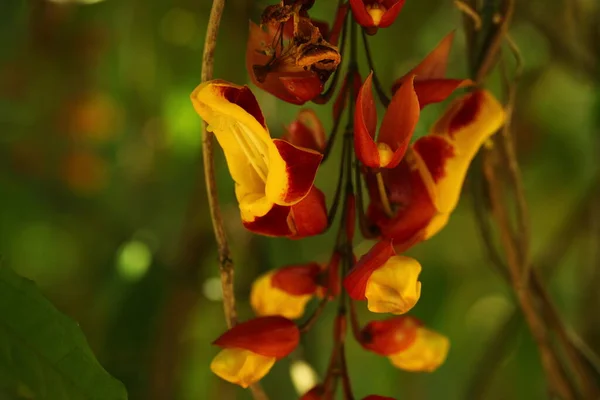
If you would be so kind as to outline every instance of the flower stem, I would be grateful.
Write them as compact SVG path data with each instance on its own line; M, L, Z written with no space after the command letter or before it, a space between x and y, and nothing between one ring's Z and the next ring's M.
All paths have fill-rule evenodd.
M394 214L392 210L387 193L381 172L378 171L375 175L376 177L378 190L380 197L382 206L384 211L387 216L391 218Z
M387 108L390 102L389 98L386 94L384 89L383 89L381 84L376 73L375 68L370 49L368 42L366 31L363 28L362 33L363 44L369 67L373 74L373 83L378 96L383 106Z

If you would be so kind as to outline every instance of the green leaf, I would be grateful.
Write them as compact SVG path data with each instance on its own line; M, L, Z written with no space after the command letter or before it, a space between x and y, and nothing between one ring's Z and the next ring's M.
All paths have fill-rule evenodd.
M23 278L7 267L0 265L0 397L4 390L8 390L8 382L12 382L12 387L27 398L55 400L127 400L127 394L123 384L108 374L96 359L77 324L59 312L49 301L45 299L32 281Z

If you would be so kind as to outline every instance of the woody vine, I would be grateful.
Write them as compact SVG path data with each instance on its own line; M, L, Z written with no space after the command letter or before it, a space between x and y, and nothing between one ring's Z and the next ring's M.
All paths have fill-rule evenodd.
M454 2L463 13L471 77L446 78L446 66L455 32L450 32L425 59L388 87L379 80L368 37L391 25L403 8L404 0L340 0L331 25L311 19L310 12L316 0L284 0L263 10L260 24L251 24L245 64L254 85L283 101L300 106L308 102L331 105L333 124L327 131L310 108L302 108L282 138L273 138L251 88L213 79L212 62L224 1L214 0L204 50L202 83L190 95L196 111L206 124L203 143L205 173L212 219L219 251L225 313L229 329L213 342L221 349L210 364L213 372L227 381L251 388L256 399L268 398L258 384L278 360L287 356L297 347L300 337L321 321L323 308L336 307L330 363L320 383L302 396L302 400L333 399L339 391L345 399L355 399L344 345L352 336L365 350L389 358L391 366L412 372L434 372L445 360L451 347L448 339L409 314L421 295L420 262L402 253L443 229L457 206L469 169L483 172L470 177L482 239L492 260L514 291L526 322L536 342L551 393L564 399L593 398L599 394L589 357L569 335L529 257L527 207L509 130L520 60L518 49L507 34L513 7L512 0L498 2ZM238 324L233 291L233 264L219 208L212 162L213 136L223 151L234 183L243 226L256 234L297 240L333 229L337 232L329 260L297 265L293 261L260 277L253 284L250 301L256 316ZM332 197L328 199L313 183L319 168L332 151L341 151L338 182ZM425 136L411 142L422 108L445 100L453 95L453 100ZM504 104L484 88L486 77L499 63L505 86ZM503 193L498 171L505 171L516 201L515 225ZM374 242L370 250L359 257L353 252L357 234ZM386 317L366 322L358 320L356 309L365 305L372 312ZM357 47L363 45L370 71L359 71ZM312 314L304 316L307 302L317 296L318 305ZM507 54L516 58L516 75L508 73ZM503 252L497 249L489 218L495 223ZM383 116L376 116L376 101L387 108ZM390 399L373 393L363 400ZM556 332L558 345L550 341L550 332Z

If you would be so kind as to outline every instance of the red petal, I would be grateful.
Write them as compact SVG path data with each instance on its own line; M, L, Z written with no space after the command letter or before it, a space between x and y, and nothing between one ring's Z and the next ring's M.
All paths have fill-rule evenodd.
M455 31L452 31L438 43L436 47L412 70L406 75L413 74L417 75L417 80L438 79L445 77L449 55L452 45L455 33Z
M418 99L413 86L414 76L411 76L393 96L384 116L377 141L382 142L388 145L394 152L392 159L385 168L393 168L397 166L406 152L419 118L420 114L420 108Z
M417 332L417 328L423 324L415 318L410 316L401 316L383 320L370 322L362 329L362 336L361 345L366 349L381 355L386 356L397 353L406 349L412 345L416 338Z
M313 186L307 196L297 204L291 206L290 221L296 232L289 238L294 239L298 239L309 236L313 236L322 233L327 229L328 223L327 209L325 202L325 195L317 188Z
M388 191L390 201L397 209L394 216L390 218L386 215L382 208L374 176L368 174L367 179L371 201L367 211L367 216L380 230L382 239L393 240L396 251L400 252L405 250L422 240L423 231L436 213L436 209L431 197L419 172L412 167L404 160L395 169L385 169L381 171Z
M422 137L414 143L414 149L421 157L425 163L435 183L445 176L446 173L445 168L447 159L453 157L455 154L454 147L446 140L442 136L430 135Z
M311 100L318 96L323 90L323 84L316 74L310 74L306 76L280 76L279 80L287 92L297 99L298 103L293 104L302 104L307 101Z
M268 213L261 217L257 217L254 221L243 221L244 227L250 231L259 234L276 237L287 237L293 234L293 233L288 222L288 218L290 213L290 207L286 206L274 205L272 209Z
M468 79L460 80L462 79L429 79L431 80L415 81L415 88L421 109L430 104L441 102L448 98L456 89L473 85L475 83Z
M305 265L289 266L278 269L273 275L271 279L272 286L282 290L290 294L298 296L312 294L317 290L317 278L322 269L318 263L311 263Z
M286 165L286 172L288 176L289 185L282 200L286 203L293 203L296 199L300 199L306 196L311 189L319 166L323 156L318 153L297 147L283 140L277 139L272 140Z
M376 130L377 118L375 104L371 89L372 79L372 72L371 72L360 89L356 102L356 109L354 117L355 128L354 137L354 143L356 155L365 166L376 168L380 167L380 160L378 148L373 138Z
M267 128L263 114L256 98L248 86L242 86L232 85L224 81L215 81L215 83L225 82L225 85L214 85L218 87L224 98L225 98L232 103L239 106L253 116L263 127Z
M309 109L303 109L298 114L295 120L290 124L282 138L296 146L308 148L323 153L326 144L325 133L324 127L314 111Z
M355 19L361 26L366 27L374 27L375 25L373 20L369 13L367 12L366 7L363 0L350 0L350 5Z
M388 8L388 9L383 15L378 27L383 28L390 26L394 22L402 8L404 6L405 0L398 0L395 4Z
M299 400L320 400L324 399L322 397L324 393L324 387L321 385L317 385L303 395Z
M223 348L236 348L245 349L266 357L283 358L293 351L297 346L299 342L300 333L294 322L279 316L268 316L254 319L238 324L226 332L213 342L213 344Z
M455 132L468 125L475 119L479 111L484 100L485 95L483 91L476 91L471 93L467 99L460 103L460 108L458 112L454 114L449 124L448 134L453 138Z
M343 284L351 298L358 300L365 300L365 291L368 280L373 272L382 266L388 259L396 254L392 245L391 241L382 241L377 243L364 255L360 259L349 272L344 279Z

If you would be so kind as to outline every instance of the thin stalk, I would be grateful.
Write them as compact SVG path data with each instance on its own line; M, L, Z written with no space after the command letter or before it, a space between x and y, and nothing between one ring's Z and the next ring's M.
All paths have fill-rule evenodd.
M389 200L381 172L377 171L375 175L376 177L378 190L381 201L382 207L386 215L390 218L394 216Z
M366 31L363 28L362 32L362 36L365 52L367 59L369 67L373 74L373 83L377 94L383 106L387 108L390 102L390 100L382 86L380 82L376 73L374 63L371 54L370 48L368 42Z

